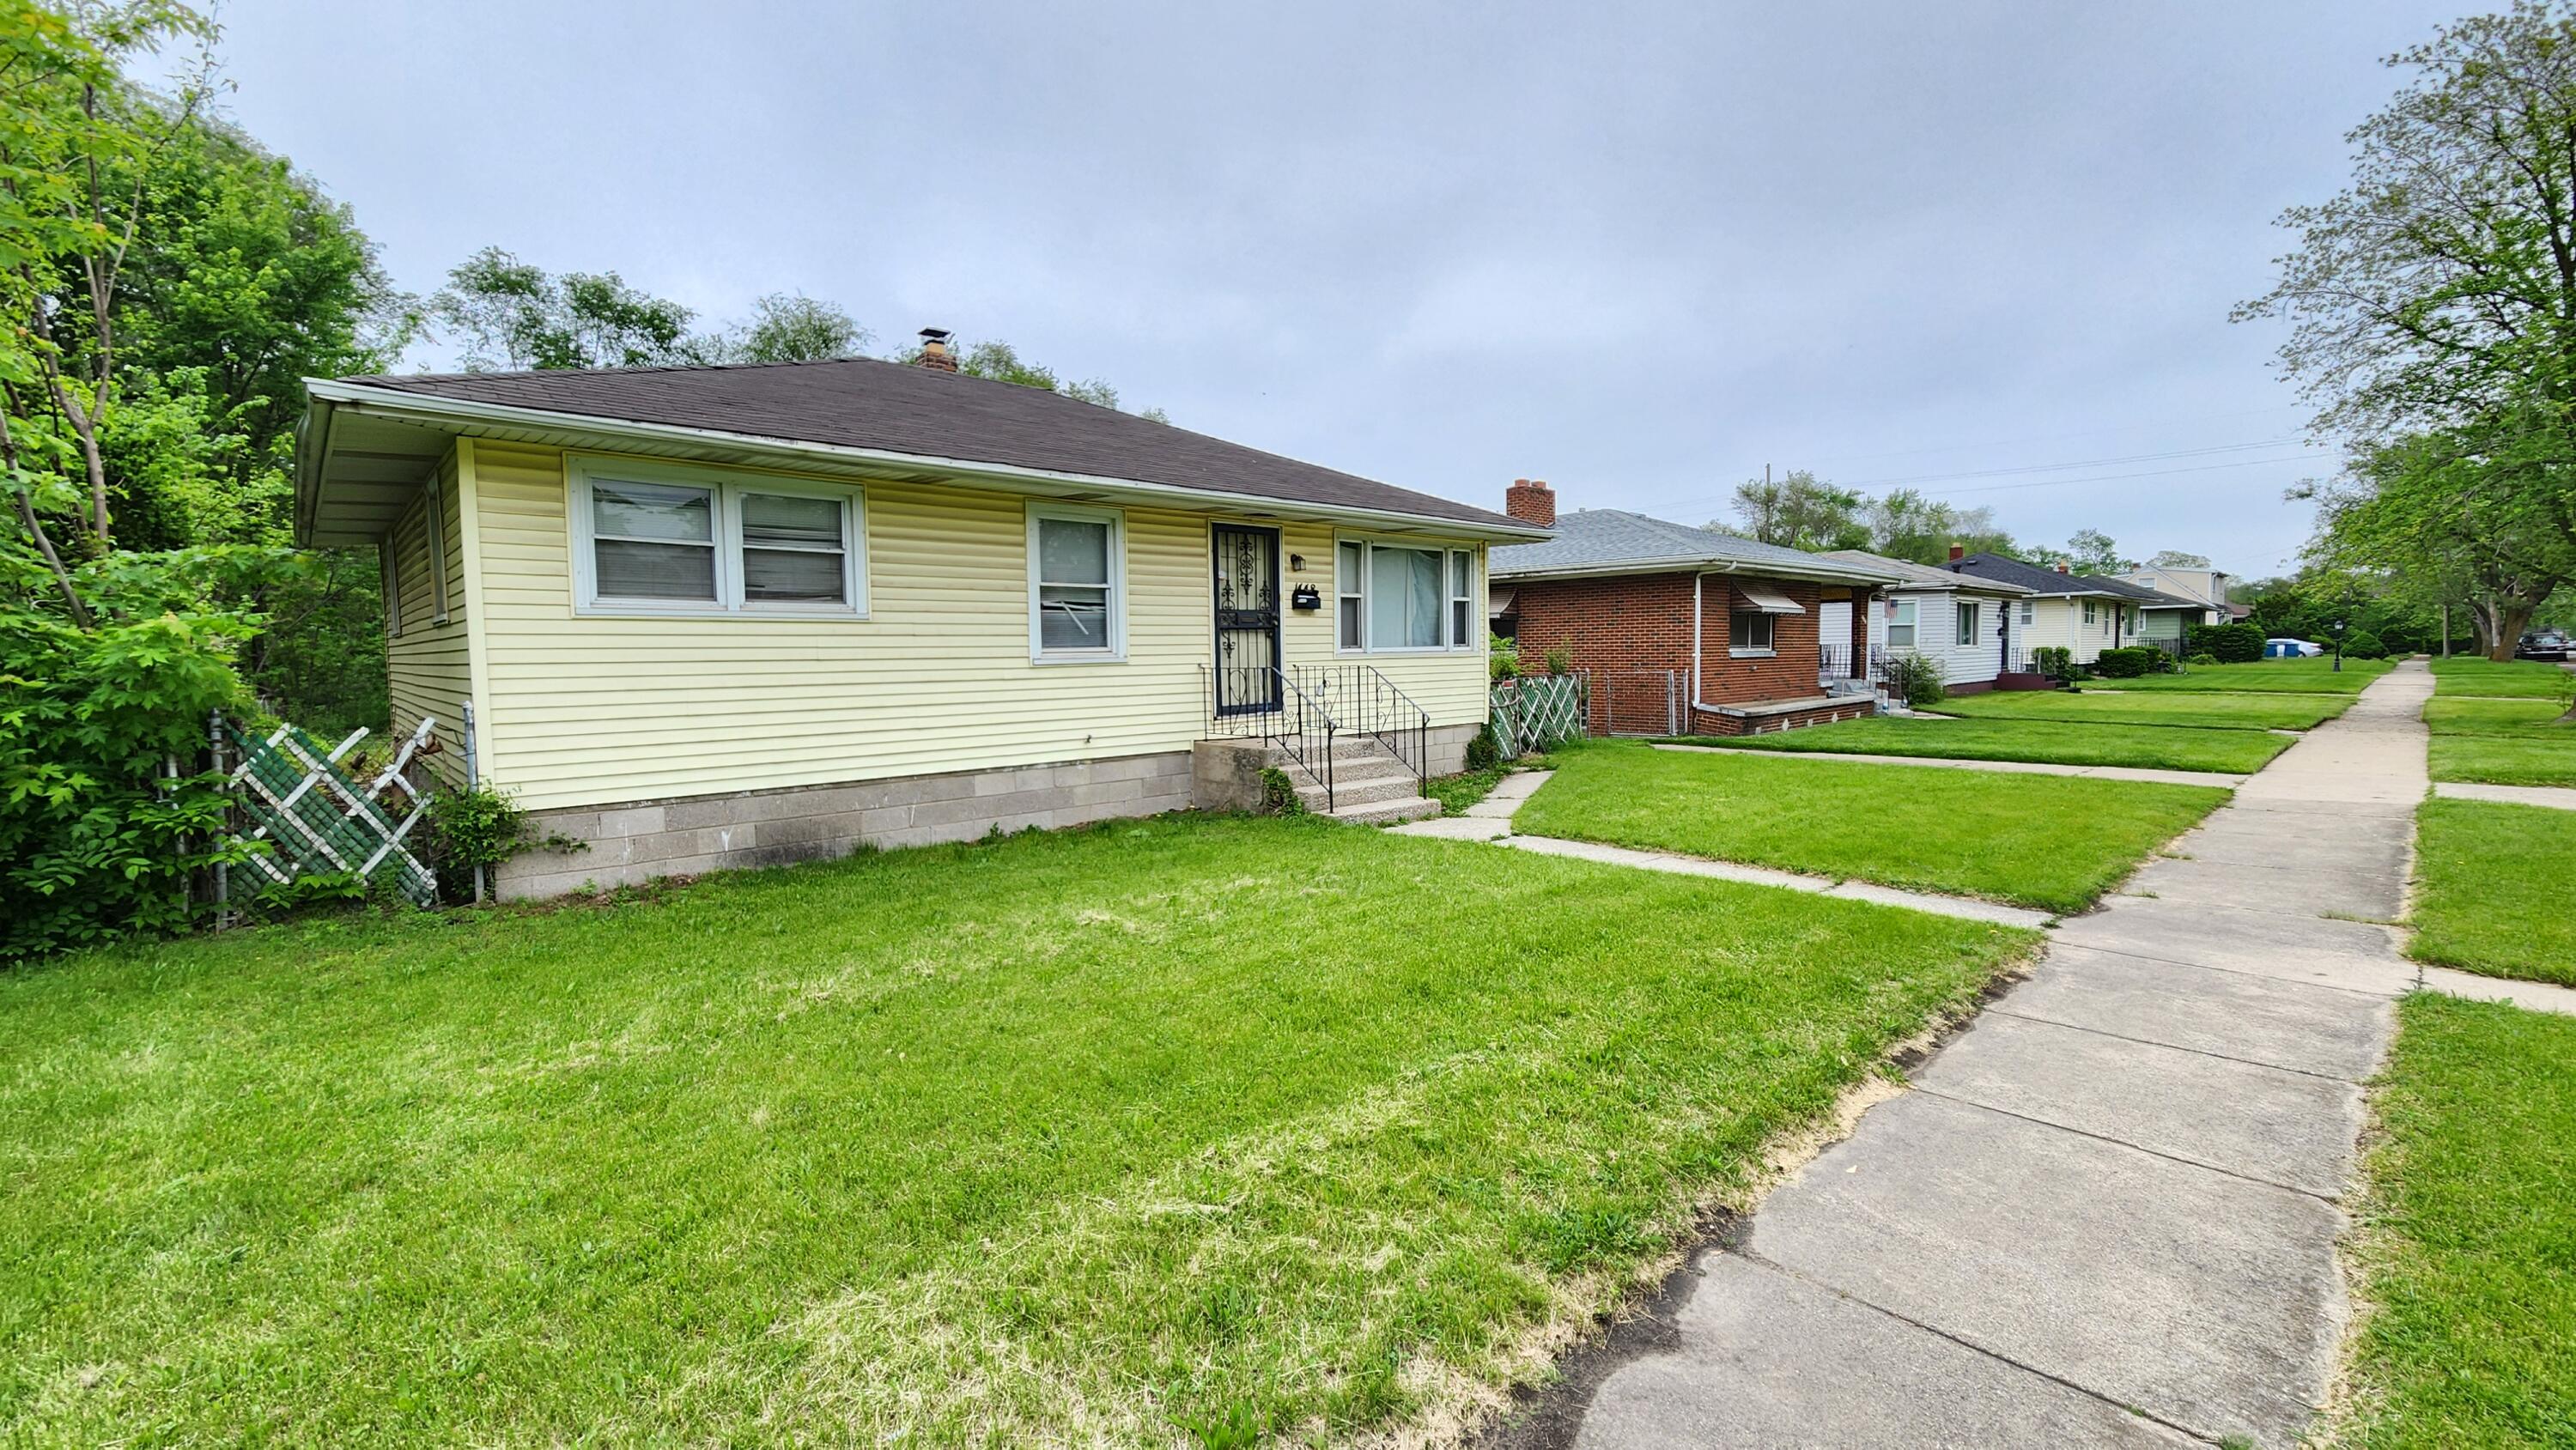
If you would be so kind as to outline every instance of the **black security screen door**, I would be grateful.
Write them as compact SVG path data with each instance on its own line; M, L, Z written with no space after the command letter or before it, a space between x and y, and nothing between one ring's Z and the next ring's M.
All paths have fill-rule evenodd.
M1216 714L1223 716L1275 711L1280 707L1280 586L1279 533L1272 529L1218 524L1212 531L1215 612Z

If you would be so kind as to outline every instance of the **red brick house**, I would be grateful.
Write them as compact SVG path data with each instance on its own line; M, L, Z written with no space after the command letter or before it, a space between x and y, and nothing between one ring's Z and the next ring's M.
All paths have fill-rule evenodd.
M1592 680L1592 726L1597 732L1627 734L1752 734L1874 714L1874 697L1864 680L1869 616L1879 590L1901 581L1891 571L1617 510L1583 510L1558 517L1553 492L1542 482L1520 480L1506 492L1506 510L1513 518L1557 530L1546 542L1493 548L1489 555L1490 605L1500 631L1515 637L1523 664L1534 668L1558 649Z

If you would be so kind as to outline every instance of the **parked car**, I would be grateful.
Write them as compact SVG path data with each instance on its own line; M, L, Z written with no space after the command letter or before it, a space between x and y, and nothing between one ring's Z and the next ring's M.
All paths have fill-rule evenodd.
M2272 638L2266 640L2263 651L2264 658L2310 657L2321 656L2327 653L2326 646L2310 641L2287 638Z
M2520 638L2516 652L2517 658L2550 661L2564 661L2576 656L2576 643L2563 631L2554 628L2524 633Z

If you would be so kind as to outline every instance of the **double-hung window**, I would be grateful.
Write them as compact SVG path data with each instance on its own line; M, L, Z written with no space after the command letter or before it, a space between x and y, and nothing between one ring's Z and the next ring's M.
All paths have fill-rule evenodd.
M2019 606L2019 622L2025 626L2033 624L2035 618L2035 602L2028 600L2023 600Z
M1892 601L1888 632L1888 644L1890 648L1913 649L1917 642L1919 600L1904 599Z
M2086 625L2094 625L2097 621L2097 606L2094 600L2088 599L2082 602L2082 622Z
M1760 655L1773 653L1775 649L1775 616L1767 612L1740 610L1730 613L1730 653L1737 655Z
M864 614L862 504L855 489L792 480L744 477L668 465L577 459L572 492L581 609L591 613L798 615L850 618Z
M1480 620L1474 592L1474 560L1471 552L1360 540L1336 542L1336 648L1346 652L1425 651L1476 647Z
M1964 647L1979 643L1980 606L1974 602L1961 601L1956 603L1956 643Z
M1028 511L1032 659L1044 663L1116 661L1124 658L1124 614L1123 521L1116 511L1033 504Z

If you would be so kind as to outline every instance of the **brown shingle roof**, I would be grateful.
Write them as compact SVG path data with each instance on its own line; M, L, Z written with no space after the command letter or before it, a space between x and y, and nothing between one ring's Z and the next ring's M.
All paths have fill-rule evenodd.
M819 444L1076 474L1521 530L1529 526L1493 512L1217 439L1042 390L869 359L738 366L352 377L342 383L419 395L619 421L698 428L788 442Z

